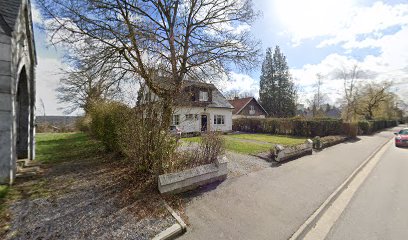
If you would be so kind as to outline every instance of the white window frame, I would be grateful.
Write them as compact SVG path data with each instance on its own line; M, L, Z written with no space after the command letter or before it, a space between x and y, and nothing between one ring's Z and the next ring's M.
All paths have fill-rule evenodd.
M223 115L214 115L214 119L213 121L214 125L224 125L225 123L225 116Z
M174 115L172 115L172 125L176 125L176 126L180 124L180 115L176 114Z
M209 92L207 91L199 91L199 101L206 102L204 101L208 101L209 97Z
M196 120L195 114L185 114L185 118L187 122L188 121Z
M255 107L252 105L250 105L249 115L250 113L250 115L254 115L255 113Z

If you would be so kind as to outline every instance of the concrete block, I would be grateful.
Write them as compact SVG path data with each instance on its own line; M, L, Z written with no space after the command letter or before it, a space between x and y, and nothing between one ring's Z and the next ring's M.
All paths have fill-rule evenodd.
M12 151L12 142L11 131L6 131L0 130L0 184L9 184L10 182L10 170L12 166L10 166L12 154L11 149Z
M276 145L275 148L277 154L275 158L275 161L282 162L280 161L285 161L295 159L305 155L312 154L313 150L313 142L309 139L303 144L298 145L291 147L285 148L279 145Z
M11 75L11 62L9 61L0 60L0 73L3 75Z
M2 43L0 41L0 61L10 61L11 59L11 46L10 44Z
M164 240L173 239L183 233L183 230L181 226L177 223L175 224L174 224L157 235L151 240Z
M158 182L158 186L160 193L172 194L177 193L188 191L215 181L224 180L227 176L228 171L227 166L228 160L224 158L219 158L213 163L200 166L180 172L160 175Z
M4 93L0 92L0 111L6 111L11 113L12 107L12 103L11 94L7 93ZM0 120L1 122L1 118Z
M5 34L5 33L0 31L0 43L11 45L11 37Z
M10 111L0 111L0 131L12 131L12 122L13 124L12 112Z
M10 75L0 75L0 93L11 93L11 81L12 79ZM4 74L5 73L0 73L0 74Z

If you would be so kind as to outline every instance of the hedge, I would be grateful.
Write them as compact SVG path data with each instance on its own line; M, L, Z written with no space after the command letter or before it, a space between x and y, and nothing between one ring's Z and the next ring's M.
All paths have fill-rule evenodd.
M391 127L394 127L398 125L398 121L396 120L366 120L362 121L359 121L358 123L359 129L359 133L363 135L367 135L372 134L380 130Z
M360 121L357 123L345 123L340 119L311 119L289 118L267 118L263 119L243 118L239 119L233 119L233 130L237 131L257 133L263 133L283 135L290 135L308 137L320 136L322 137L332 135L346 135L354 137L357 133L357 126L359 134L371 134L377 131L385 128L397 126L397 120L384 120Z

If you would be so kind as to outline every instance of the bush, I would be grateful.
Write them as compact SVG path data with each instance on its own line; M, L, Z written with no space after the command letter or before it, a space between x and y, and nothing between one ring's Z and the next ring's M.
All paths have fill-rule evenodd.
M389 127L393 127L398 125L398 121L394 120L372 120L368 121L366 120L355 123L343 123L342 119L319 118L313 119L291 118L272 118L260 119L242 118L233 120L233 130L238 131L258 133L265 133L283 135L290 135L308 137L320 136L321 137L333 135L346 135L350 137L355 137L359 134L367 135Z
M202 164L210 163L216 160L217 157L225 153L225 140L221 133L219 132L209 132L207 133L202 135L199 147L199 157L198 161L203 163Z
M118 136L119 136L119 128L124 125L125 121L124 116L128 116L130 109L126 106L120 103L114 102L98 102L90 108L90 114L91 120L90 127L90 131L93 136L101 141L107 149L109 151L117 152L121 153Z
M342 127L342 131L345 136L352 138L356 138L358 133L358 124L356 123L343 123Z
M398 125L398 121L396 120L362 120L364 121L359 121L358 124L359 134L365 135L369 135L374 133L380 130L387 128L394 127Z
M171 161L167 162L166 168L164 170L166 173L171 172L175 172L180 171L191 168L201 165L213 163L219 155L225 154L225 139L220 132L209 132L201 135L200 140L198 146L194 144L187 147L187 150L179 151L173 157Z
M316 119L288 118L274 118L258 119L243 118L239 119L233 119L233 130L237 131L274 134L283 135L290 135L310 137L318 136L337 135L342 134L342 120L334 119Z
M177 146L177 142L175 138L171 137L168 131L164 131L157 125L158 119L156 118L158 109L152 107L147 110L139 108L137 109L132 109L123 104L116 102L98 102L91 107L89 113L91 120L89 126L91 134L96 138L102 142L108 151L115 152L125 156L137 171L141 171L157 173L162 173L166 160L170 158Z
M78 118L75 124L77 130L84 132L90 132L91 118L89 115L84 115L86 116L80 117Z

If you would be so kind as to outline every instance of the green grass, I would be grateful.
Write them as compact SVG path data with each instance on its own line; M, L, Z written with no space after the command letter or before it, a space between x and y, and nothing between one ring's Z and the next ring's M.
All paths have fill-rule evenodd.
M237 140L227 137L226 142L226 149L235 152L245 154L255 154L269 151L271 147L271 144L260 143L250 142L245 142Z
M295 145L300 144L305 142L306 138L300 137L286 136L278 135L258 134L235 134L231 135L228 135L228 137L239 139L251 140L270 143L274 144L289 145Z
M0 185L0 199L2 199L7 195L9 188L9 186L5 185Z
M97 141L91 139L84 133L37 133L36 136L36 159L41 162L46 163L53 163L58 162L69 161L91 157L96 154L102 148L101 144Z
M224 136L226 143L226 149L235 152L245 154L255 154L269 151L273 144L290 145L295 145L303 143L307 139L305 138L288 136L284 136L263 134L233 134ZM189 138L183 138L182 141L185 142L200 142L200 137L193 137Z

